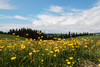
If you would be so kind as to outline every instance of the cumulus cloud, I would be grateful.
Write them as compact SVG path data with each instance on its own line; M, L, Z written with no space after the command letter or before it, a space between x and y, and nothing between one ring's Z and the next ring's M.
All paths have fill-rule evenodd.
M46 9L49 11L59 13L63 12L63 7L54 5L52 5L48 8L50 9Z
M8 0L0 0L0 9L15 9L15 7L13 7L13 6L9 4Z
M48 30L50 32L65 32L69 31L74 32L100 32L99 28L100 30L100 18L99 20L100 16L100 6L98 5L99 6L95 6L92 8L87 10L73 9L74 12L67 13L69 12L63 13L63 14L58 16L53 14L54 15L48 14L41 14L37 15L37 19L33 20L33 24L34 26L39 28ZM76 11L80 11L81 12L76 12Z

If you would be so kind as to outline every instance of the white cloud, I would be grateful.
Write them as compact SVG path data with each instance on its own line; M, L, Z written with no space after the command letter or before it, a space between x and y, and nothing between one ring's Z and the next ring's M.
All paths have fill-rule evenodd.
M26 17L18 15L12 16L0 15L0 19L15 19L24 20L33 21L28 17Z
M72 9L72 11L82 11L84 10L76 9Z
M34 24L36 28L37 26L37 28L42 30L46 30L50 32L65 32L69 31L74 32L100 32L99 28L100 30L100 18L99 20L100 16L100 6L98 5L99 6L94 6L93 8L86 10L81 10L81 12L77 12L75 11L80 11L80 9L74 9L75 12L73 12L67 13L69 12L64 13L61 15L60 16L47 14L41 14L37 15L37 19L33 20L33 26Z
M49 11L59 13L63 12L63 7L59 6L58 6L53 5L48 8L50 9L46 9Z
M9 4L8 0L0 0L0 9L15 9L15 7L13 7L13 6Z
M13 17L17 18L16 19L26 20L29 19L22 16L17 15Z

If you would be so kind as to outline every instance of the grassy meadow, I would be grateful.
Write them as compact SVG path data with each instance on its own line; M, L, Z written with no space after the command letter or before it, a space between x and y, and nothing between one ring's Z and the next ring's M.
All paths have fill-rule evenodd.
M43 36L38 37L39 39L37 42L36 40L31 38L29 39L13 35L10 35L0 34L0 67L100 67L100 35L94 35L84 36L72 38L63 39L59 38L54 38L57 40L42 40Z

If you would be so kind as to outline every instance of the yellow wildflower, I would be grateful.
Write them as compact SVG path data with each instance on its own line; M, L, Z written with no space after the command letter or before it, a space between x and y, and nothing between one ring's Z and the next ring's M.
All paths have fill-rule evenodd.
M12 48L12 46L7 46L7 48Z
M40 39L40 37L37 38Z
M45 60L42 59L41 61L43 62Z
M28 38L26 38L26 41L28 41Z
M27 33L26 35L28 36L30 34Z
M54 51L50 51L51 55L53 52Z
M55 57L56 57L56 54L52 55Z
M25 49L25 45L21 44L21 49Z
M43 36L40 37L43 38Z
M6 46L0 46L1 50L2 49Z
M71 64L71 62L67 62L67 64Z
M100 59L97 60L100 62Z
M56 49L55 52L59 52L59 49Z
M15 60L17 58L15 57L11 57L11 60Z
M66 63L68 60L69 59L66 59Z
M33 50L34 53L36 53L36 50Z
M16 36L19 37L19 35Z
M1 52L3 50L1 49L0 49Z
M99 62L98 67L100 67L100 63Z
M48 49L45 49L45 51L48 51Z
M87 48L87 45L84 46Z
M32 55L32 52L30 52L29 55Z
M32 41L32 38L30 38L30 41Z
M69 46L73 46L73 44L66 44Z
M39 33L40 35L42 34L40 33Z
M69 57L70 60L74 59L72 58L74 57Z
M44 56L44 54L41 55Z
M12 34L15 35L15 33Z
M75 64L75 62L71 62L74 64Z
M77 60L79 61L81 59L78 58Z

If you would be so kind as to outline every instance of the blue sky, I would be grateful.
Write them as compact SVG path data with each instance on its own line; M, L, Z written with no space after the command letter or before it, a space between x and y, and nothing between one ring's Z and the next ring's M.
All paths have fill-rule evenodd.
M90 27L93 25L90 25L91 23L96 24L98 23L99 20L97 19L98 21L94 22L94 23L92 22L96 20L95 19L93 20L92 21L91 16L95 17L97 15L99 15L97 13L99 13L99 8L100 0L0 0L0 26L1 24L0 30L2 30L7 31L8 29L15 28L28 27L27 25L29 25L30 28L35 29L44 30L42 31L49 33L47 32L57 33L55 32L59 33L66 32L66 31L58 30L58 26L62 28L59 29L67 29L67 31L77 32L98 32L98 28L94 29L95 28L89 28L89 30L85 29L90 26ZM78 25L79 26L80 23L80 27L77 28L80 28L81 26L81 24L85 24L86 27L85 27L83 31L81 31L83 28L79 30L73 30L74 26L78 27L76 26ZM94 15L90 12L96 12L96 14L96 15L93 16ZM13 24L15 26L9 27L7 26L11 25ZM51 27L51 26L54 28L53 30ZM88 20L91 19L91 22ZM16 25L20 25L20 27L18 26ZM87 16L88 16L90 17L88 18ZM64 27L65 25L65 28L62 27ZM90 14L88 15L86 14ZM78 19L79 17L79 21ZM24 27L23 25L24 23ZM3 25L3 29L2 27ZM97 11L98 9L98 12Z

